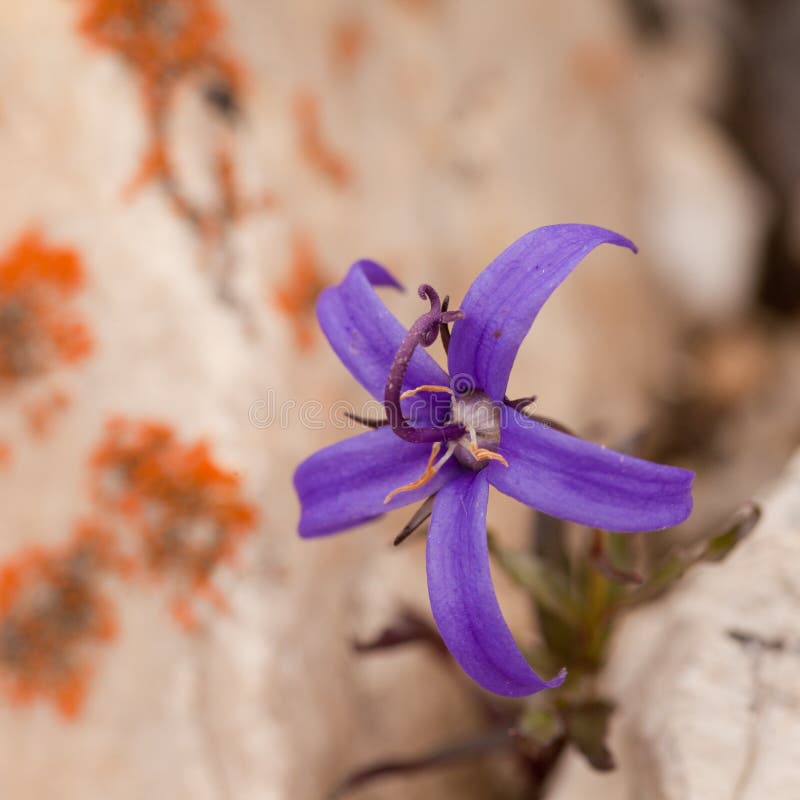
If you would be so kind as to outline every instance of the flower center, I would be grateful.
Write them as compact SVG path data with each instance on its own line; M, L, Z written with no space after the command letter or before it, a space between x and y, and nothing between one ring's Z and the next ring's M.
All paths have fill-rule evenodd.
M461 426L466 432L456 443L455 456L461 465L476 471L483 469L491 461L498 461L508 467L507 459L495 452L500 442L500 424L501 408L482 392L476 391L462 396L454 396L451 405L453 422Z
M419 478L390 492L384 500L385 504L400 493L420 488L430 482L446 462L454 455L461 465L473 471L478 471L486 467L490 461L497 461L508 467L508 462L501 454L494 452L500 441L500 418L501 410L484 392L475 392L457 397L448 386L424 385L401 394L400 399L413 396L423 391L444 392L453 395L451 403L451 427L455 426L465 432L460 437L448 440L444 453L440 455L443 444L434 441L425 470Z
M463 318L463 311L447 311L447 298L442 302L432 286L422 285L419 290L420 297L430 301L431 309L414 323L398 349L388 374L384 395L384 407L388 424L400 438L413 443L430 443L432 447L427 465L419 478L390 492L384 500L386 504L399 493L419 488L429 483L445 463L454 455L461 465L473 471L483 469L491 461L498 461L507 467L508 463L504 457L495 451L500 441L500 407L483 392L475 391L457 395L451 387L425 384L405 392L401 388L413 355L417 346L430 347L441 334L447 347L448 324ZM450 418L445 425L416 428L405 416L400 402L422 392L436 392L451 394Z

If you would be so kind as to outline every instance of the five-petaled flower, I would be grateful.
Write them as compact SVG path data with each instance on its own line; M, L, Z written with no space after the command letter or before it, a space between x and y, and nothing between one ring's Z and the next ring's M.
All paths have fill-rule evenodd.
M431 300L431 310L406 331L375 294L374 286L400 286L383 267L367 259L354 263L343 282L322 292L317 307L320 324L337 355L366 390L383 400L387 422L367 432L316 453L298 467L294 482L302 507L299 531L304 538L331 534L370 521L386 511L434 496L427 546L427 576L432 613L446 645L466 673L484 688L502 695L523 696L563 683L565 671L548 681L538 677L519 650L502 615L491 582L486 531L486 515L489 485L539 511L577 523L618 532L649 531L679 524L691 513L692 472L644 461L571 436L522 413L523 402L506 399L507 382L518 348L546 299L588 253L603 242L637 250L629 240L613 232L593 226L569 224L541 228L528 233L505 250L475 279L458 311L448 311L430 286L420 287L420 295ZM448 342L448 375L417 345L430 346L441 331ZM422 392L447 399L445 415L441 403L418 408L412 420L408 404Z

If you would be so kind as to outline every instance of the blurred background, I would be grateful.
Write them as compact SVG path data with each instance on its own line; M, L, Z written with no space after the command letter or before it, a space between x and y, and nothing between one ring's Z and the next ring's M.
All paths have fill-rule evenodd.
M348 770L386 755L409 755L482 725L469 699L474 687L423 649L357 656L351 642L376 636L406 605L428 615L422 537L394 550L390 541L406 521L402 511L348 535L301 543L291 472L312 451L351 434L299 411L304 400L361 402L365 396L328 348L314 321L314 297L361 256L381 261L412 291L385 299L406 324L422 313L414 288L424 280L458 300L481 268L519 235L542 224L582 222L613 228L639 244L638 257L611 247L593 254L549 301L516 363L510 395L538 394L538 409L591 439L698 471L695 515L680 531L660 535L690 540L775 481L800 442L800 5L794 0L510 0L490 4L429 0L263 2L255 0L1 0L0 19L0 795L13 800L99 798L318 798ZM526 796L502 758L385 782L360 792L372 798L498 798ZM489 522L510 542L524 538L530 523L526 509L495 496ZM498 575L498 592L514 633L531 639L527 607ZM668 782L643 797L730 797L734 794L681 794Z

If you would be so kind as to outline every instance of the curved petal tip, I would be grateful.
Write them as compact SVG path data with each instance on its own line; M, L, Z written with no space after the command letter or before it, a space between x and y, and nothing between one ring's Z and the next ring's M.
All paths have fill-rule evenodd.
M402 286L389 271L376 262L364 259L354 263L341 283L322 290L317 301L317 315L320 326L334 351L360 384L377 399L382 400L388 373L397 352L406 335L407 330L386 307L375 291L375 287L387 287L401 290ZM407 375L408 388L425 384L445 384L448 378L428 353L418 350L413 355Z
M545 682L548 689L549 688L557 688L563 684L568 674L566 667L563 667L560 671L554 678L549 681Z
M453 326L448 358L450 375L463 374L472 376L478 386L495 400L502 400L517 351L541 308L554 291L586 256L600 245L607 244L623 247L637 253L638 249L632 241L614 231L591 225L559 224L540 228L529 232L513 243L490 263L474 281L459 307L465 316Z
M362 272L372 286L388 286L404 292L404 287L387 269L377 262L367 259L360 259L350 266L350 272L357 271Z
M462 474L441 489L436 496L427 544L427 566L429 597L434 618L447 648L467 675L488 691L504 696L521 697L561 685L566 677L566 669L547 681L536 674L517 645L503 617L492 584L486 535L486 505L488 497L488 482L483 474Z

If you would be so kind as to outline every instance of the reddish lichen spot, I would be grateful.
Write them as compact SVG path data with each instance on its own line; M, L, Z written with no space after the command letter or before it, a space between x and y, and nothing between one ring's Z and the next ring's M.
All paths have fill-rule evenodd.
M78 254L72 249L47 245L38 231L30 230L22 235L0 259L0 391L23 381L43 375L59 364L73 364L87 357L93 344L88 328L80 316L71 306L70 300L84 285L84 273Z
M145 89L145 102L155 109L167 101L175 82L192 73L204 72L217 79L223 79L234 89L240 87L243 79L243 70L222 46L221 38L227 22L212 0L82 0L82 12L78 29L93 44L116 53L127 61L139 74Z
M312 346L316 335L315 312L316 299L326 284L317 253L310 239L305 234L295 233L291 242L292 254L289 275L284 284L275 289L274 298L276 306L288 317L292 324L297 345L300 349L307 349Z
M366 29L362 21L355 19L342 20L335 25L331 32L330 51L330 58L332 66L339 69L351 69L357 65L364 53L367 38Z
M39 438L43 438L49 434L58 416L68 408L70 403L69 395L62 390L57 389L47 395L32 401L22 408L31 434Z
M213 108L230 122L235 118L239 105L238 97L245 82L244 68L227 50L222 39L226 26L225 19L212 0L82 0L83 12L79 22L79 31L91 42L122 57L139 78L150 139L138 169L124 189L124 196L128 199L152 181L159 182L175 212L197 227L204 235L235 217L245 204L236 197L231 171L220 170L220 160L231 161L230 146L225 137L219 147L225 151L216 161L214 175L223 210L201 210L181 191L179 178L169 155L167 132L177 90L186 81L203 81L206 97ZM225 217L225 210L232 205L236 207L231 218Z
M423 13L431 11L436 3L435 0L396 0L399 5L403 6L410 11L421 13Z
M155 180L167 180L172 171L167 154L165 141L159 137L151 142L137 170L131 179L123 188L123 199L129 200L144 187Z
M182 443L170 427L160 422L114 419L108 423L105 436L93 456L92 469L94 493L101 506L125 519L135 539L134 557L145 576L170 581L173 598L173 614L186 628L194 625L193 599L203 598L218 607L224 607L224 601L211 580L219 564L233 560L244 539L254 531L257 517L255 508L243 500L239 475L218 465L205 441Z
M51 547L31 546L0 563L0 687L14 704L29 704L37 698L47 699L67 718L75 718L82 708L94 670L93 662L97 646L109 642L117 631L114 607L102 588L103 579L110 572L116 571L120 565L112 534L94 522L82 522L76 528L71 539L66 545Z
M0 471L6 470L11 466L12 460L12 447L8 442L0 440Z
M319 103L317 97L309 91L301 91L296 94L294 101L294 115L297 128L298 146L303 157L311 167L319 172L338 187L344 187L352 181L351 169L343 157L330 148L325 141L321 129Z
M591 92L601 94L610 92L619 86L624 79L629 66L629 56L616 43L599 40L585 42L575 48L572 53L571 65L573 74L577 82L584 88Z

